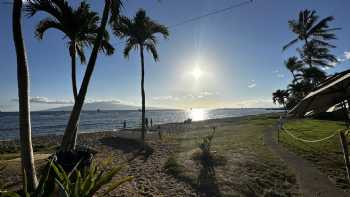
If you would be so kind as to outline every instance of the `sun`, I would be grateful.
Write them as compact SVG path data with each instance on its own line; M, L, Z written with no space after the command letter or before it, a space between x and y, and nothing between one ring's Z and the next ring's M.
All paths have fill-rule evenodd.
M199 67L195 67L192 72L192 74L191 72L192 76L197 80L201 78L199 77L201 77L203 73L201 69Z

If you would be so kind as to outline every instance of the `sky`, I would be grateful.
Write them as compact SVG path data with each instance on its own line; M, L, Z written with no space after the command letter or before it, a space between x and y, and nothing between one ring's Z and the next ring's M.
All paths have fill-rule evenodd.
M335 21L330 25L343 28L336 33L338 40L333 42L337 47L332 52L342 61L333 68L326 71L330 74L348 69L350 54L350 34L349 13L350 0L256 0L249 4L199 20L177 26L173 25L210 12L243 2L245 0L143 0L129 0L124 4L123 15L132 16L142 7L151 18L162 24L170 26L170 37L165 40L160 36L158 49L160 60L156 63L146 52L145 63L145 79L146 101L147 106L185 109L194 108L273 107L271 95L274 90L286 88L292 77L282 63L289 57L297 54L295 46L282 53L282 46L295 37L288 27L288 20L296 18L299 11L305 9L315 9L320 17L335 16ZM48 31L42 41L34 37L34 29L37 23L47 15L39 14L31 18L23 17L23 30L29 63L31 104L32 110L41 110L71 104L73 99L70 75L70 58L63 34L55 30ZM116 53L112 56L99 55L89 88L86 102L116 102L139 106L141 102L140 81L140 60L138 51L133 51L127 60L122 54L124 42L111 36ZM11 29L11 5L0 4L0 111L18 111L17 94L16 61ZM103 7L103 0L88 0L93 9L101 14ZM78 65L78 81L82 79L86 65ZM74 5L81 1L75 0L70 2ZM87 58L90 51L87 50Z

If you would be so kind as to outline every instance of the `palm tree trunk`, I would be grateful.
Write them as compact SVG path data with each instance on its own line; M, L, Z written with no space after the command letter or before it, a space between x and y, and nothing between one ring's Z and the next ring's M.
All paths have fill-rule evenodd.
M76 100L78 94L77 90L76 73L76 45L75 41L72 41L72 45L70 47L71 64L71 71L72 87L74 97L74 100Z
M34 191L38 184L34 162L34 158L31 137L30 107L29 100L29 76L27 60L21 26L21 20L22 0L15 0L13 6L13 34L14 42L16 50L17 58L17 75L18 85L19 107L19 115L20 133L21 155L21 161L23 172L26 178L28 190L30 192Z
M93 49L91 53L89 61L87 65L86 71L76 100L72 111L62 140L61 149L65 151L71 150L74 148L69 140L73 138L74 132L77 128L78 123L86 95L89 83L93 73L99 50L105 29L108 21L109 15L109 11L111 7L111 0L105 0L105 4L101 24L97 37L95 41Z
M76 43L73 39L70 47L71 65L71 71L72 87L74 99L75 102L77 99L78 92L77 89L76 70ZM73 136L72 134L72 139L70 139L71 146L75 149L77 140L77 136L79 121L78 119L78 124L76 129L75 130Z
M140 48L141 64L141 87L142 105L142 126L141 135L141 139L144 143L145 137L145 99L144 82L144 51L143 51L144 49L142 44L140 44Z

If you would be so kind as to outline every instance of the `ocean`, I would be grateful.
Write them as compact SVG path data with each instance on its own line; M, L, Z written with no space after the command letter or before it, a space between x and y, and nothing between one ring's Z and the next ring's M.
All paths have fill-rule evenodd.
M242 116L262 114L271 112L270 110L262 109L216 109L208 110L204 109L180 110L152 110L145 112L150 124L152 118L153 125L177 122L182 122L190 117L194 121L199 121L203 120L230 117L238 117ZM126 128L135 128L140 126L141 118L141 112L136 110L118 110L114 111L82 111L79 128L79 132L88 132L111 131L119 129L123 127L123 122L126 121ZM70 114L70 112L59 111L61 112L53 111L31 112L32 126L32 136L53 135L58 135L63 134L66 125ZM0 112L0 140L5 140L18 138L19 134L18 116L18 112Z

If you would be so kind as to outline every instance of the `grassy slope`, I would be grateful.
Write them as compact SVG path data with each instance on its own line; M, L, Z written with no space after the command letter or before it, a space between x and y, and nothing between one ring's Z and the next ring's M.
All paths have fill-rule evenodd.
M208 189L201 191L203 195L211 196L216 192L224 196L269 196L273 195L288 196L297 196L297 187L295 181L295 177L286 169L285 165L266 148L263 143L263 132L276 123L276 116L265 116L249 117L238 120L223 122L214 125L217 126L212 149L219 158L225 158L226 162L215 166L215 175L212 179L211 184L204 186ZM177 138L179 145L178 153L172 157L168 164L172 165L174 168L172 173L180 179L188 182L198 190L202 189L198 181L202 176L202 167L192 159L194 152L198 151L198 143L202 137L208 134L212 125L207 125L206 128L198 128L192 131L188 132Z
M341 188L347 188L346 184L344 162L342 152L340 146L339 136L337 134L335 137L325 141L316 143L307 143L295 140L284 132L281 132L281 142L289 149L297 153L311 162L322 171L329 175L330 178L337 183L337 186ZM331 121L316 120L306 119L300 120L290 120L285 124L285 128L287 129L295 135L302 138L311 140L316 139L321 139L330 135L336 131L345 128L345 124L343 122Z

